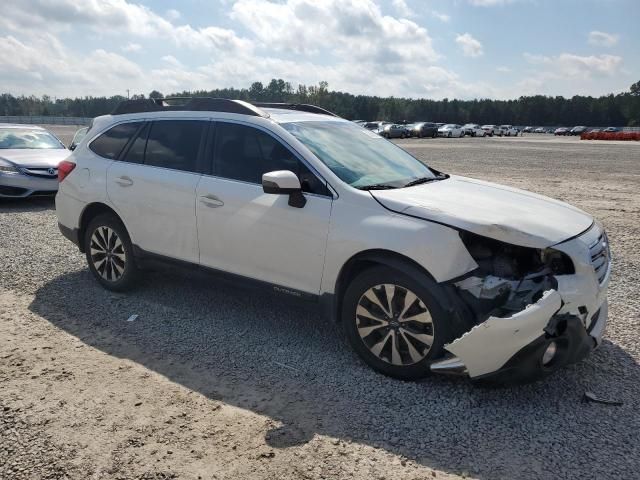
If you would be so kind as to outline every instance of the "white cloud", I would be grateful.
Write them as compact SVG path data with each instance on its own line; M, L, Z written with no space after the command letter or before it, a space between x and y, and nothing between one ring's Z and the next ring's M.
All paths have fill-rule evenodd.
M532 64L544 66L550 72L565 76L579 77L592 75L609 76L616 74L619 70L622 63L622 57L611 55L599 55L583 56L567 53L563 53L555 56L532 55L525 52L524 56L527 61Z
M588 43L592 45L610 47L614 46L618 43L619 35L598 31L591 31L588 36Z
M142 46L141 45L137 43L130 42L121 49L125 52L138 52L142 50Z
M501 73L508 73L512 72L512 69L506 66L500 66L496 68L497 71Z
M414 12L410 9L405 0L392 0L392 5L395 13L402 17L409 18L414 16Z
M469 33L463 33L465 34L457 35L455 40L462 50L464 55L470 57L478 57L483 55L483 49L482 44Z
M130 89L132 93L147 93L154 88L165 93L227 86L244 87L257 80L265 81L279 77L293 83L316 84L322 80L328 81L331 89L366 94L440 98L496 96L496 89L478 80L468 83L441 64L442 57L435 49L428 31L413 21L393 14L384 14L373 0L282 0L277 3L264 0L228 0L230 19L247 32L240 36L234 29L211 25L196 28L159 15L150 8L123 0L25 0L4 5L0 24L0 64L0 84L4 91L20 94L47 94L61 96L110 95ZM122 41L122 52L133 52L159 45L167 45L167 55L158 58L136 57L137 63L105 48L81 53L73 43L65 45L58 40L72 31L79 35L99 35L105 46L116 39ZM184 48L197 52L183 57Z
M273 3L262 0L237 0L232 7L231 17L253 33L263 46L281 51L310 55L323 51L355 61L372 61L379 64L398 64L413 61L436 61L439 57L432 45L432 41L426 29L410 20L383 15L379 7L370 0L287 0L283 3Z
M451 19L451 18L448 14L437 12L439 11L431 11L430 14L435 18L439 20L444 23L448 23Z
M45 0L22 0L4 5L0 22L0 26L12 32L21 33L39 31L52 32L70 30L72 26L88 27L102 35L118 35L124 33L134 37L150 39L164 38L171 41L177 46L198 49L224 49L228 52L240 49L248 49L252 45L249 41L236 35L234 31L218 27L194 28L189 25L175 25L146 6L130 3L125 0L59 0L55 1Z
M170 9L166 11L165 15L168 19L173 21L177 20L181 18L181 14L178 10L174 9Z

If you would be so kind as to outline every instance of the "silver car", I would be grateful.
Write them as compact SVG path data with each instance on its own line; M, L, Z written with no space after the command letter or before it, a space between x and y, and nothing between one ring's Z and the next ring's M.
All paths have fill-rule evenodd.
M66 148L59 139L42 127L24 125L0 124L0 198L16 198L25 197L36 194L53 194L58 190L57 167L60 162L69 156L71 152Z

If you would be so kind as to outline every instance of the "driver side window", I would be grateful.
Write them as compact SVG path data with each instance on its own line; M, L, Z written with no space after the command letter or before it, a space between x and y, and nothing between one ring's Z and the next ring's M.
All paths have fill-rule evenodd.
M323 195L330 195L326 186L286 147L273 137L255 128L243 125L231 123L217 122L215 130L216 134L214 160L214 174L221 177L253 183L261 184L263 174L271 171L282 170L289 170L296 174L300 180L303 191Z

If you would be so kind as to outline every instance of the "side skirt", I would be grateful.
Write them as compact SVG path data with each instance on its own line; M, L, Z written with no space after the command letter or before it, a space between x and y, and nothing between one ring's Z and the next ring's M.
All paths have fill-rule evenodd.
M293 300L301 300L307 303L320 303L320 296L294 289L240 275L204 266L145 251L136 245L132 245L137 265L142 268L158 268L177 267L186 271L201 271L223 282L240 288L257 290L276 293Z

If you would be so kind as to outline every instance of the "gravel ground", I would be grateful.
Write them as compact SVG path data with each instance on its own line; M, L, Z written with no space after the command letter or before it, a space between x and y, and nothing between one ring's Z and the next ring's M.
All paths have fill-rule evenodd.
M574 203L605 221L615 258L615 271L610 288L610 322L603 346L589 358L536 384L496 389L478 388L467 381L434 376L418 383L398 382L375 373L358 361L334 325L327 324L312 306L293 304L280 297L235 289L206 276L177 271L159 271L148 274L134 294L112 294L96 286L76 249L58 233L52 200L40 199L0 203L0 416L0 478L209 478L373 478L377 479L476 478L635 478L640 468L638 445L640 426L640 346L640 145L605 143L535 136L515 139L406 140L398 143L438 169L522 187ZM625 402L621 408L581 402L584 390ZM140 317L127 323L132 313Z

